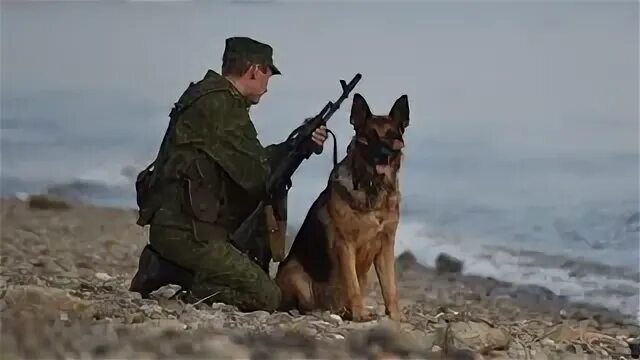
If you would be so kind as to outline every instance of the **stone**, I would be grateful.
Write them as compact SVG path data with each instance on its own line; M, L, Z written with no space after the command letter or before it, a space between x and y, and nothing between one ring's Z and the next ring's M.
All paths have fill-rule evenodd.
M306 337L310 337L315 336L318 332L315 328L309 327L301 327L297 329L297 331L298 333ZM338 333L336 336L339 335Z
M542 286L532 284L522 285L511 284L503 286L497 286L489 291L489 295L496 298L509 298L519 300L525 303L537 304L552 300L560 300L556 294L547 288Z
M113 277L107 274L102 272L99 272L95 274L95 276L96 278L102 281L108 281L113 279Z
M54 196L39 194L29 196L28 201L28 206L33 209L44 210L67 210L71 208L71 205L66 201L60 198Z
M437 257L435 263L436 267L436 271L438 274L455 273L453 274L461 273L463 268L463 261L460 260L452 256L445 253L440 253Z
M632 358L636 359L640 358L640 337L635 339L634 339L628 343L630 351L630 356L631 354Z
M414 357L417 355L424 354L430 350L431 346L424 341L425 337L416 332L413 333L401 330L391 324L379 325L367 330L355 331L350 338L350 348L358 353L372 354L371 352L376 353L380 351L394 354L405 357Z
M332 319L334 323L339 324L342 322L342 318L339 315L335 314L329 314L329 318L331 318Z
M558 324L550 329L546 334L544 340L548 341L550 340L554 343L562 343L571 341L579 337L578 332L566 324Z
M202 344L202 351L211 354L215 354L215 358L236 358L247 359L251 358L251 353L250 349L235 343L227 336L212 336Z
M399 264L413 264L417 263L416 257L415 256L412 252L407 250L400 254L396 259L396 263Z
M266 311L259 310L255 311L246 313L243 314L244 317L251 318L255 319L256 322L261 322L268 318L270 314Z
M542 338L541 343L542 345L550 347L554 347L555 345L555 344L554 340L547 338L543 339Z
M493 350L503 350L508 349L511 341L510 335L504 330L492 327L483 322L477 322L469 321L467 322L456 322L450 323L447 327L438 329L438 344L443 348L452 348L471 351L485 354Z
M403 272L410 268L416 267L418 263L416 258L413 253L407 250L402 253L397 257L395 261L397 269L398 269L397 273L401 279Z
M40 318L59 319L59 314L62 312L66 313L68 319L90 319L93 315L93 309L90 303L75 296L71 295L66 290L29 285L21 285L8 288L4 297L6 304L6 311L18 313L23 316Z
M150 297L158 299L159 298L163 298L168 299L175 295L177 292L181 290L180 286L172 284L168 284L170 285L165 285L150 293Z

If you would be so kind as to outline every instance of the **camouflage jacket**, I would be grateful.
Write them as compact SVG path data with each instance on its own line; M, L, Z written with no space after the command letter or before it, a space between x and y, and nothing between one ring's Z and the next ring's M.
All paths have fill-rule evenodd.
M254 210L264 192L265 183L271 168L284 153L286 145L282 143L263 147L257 137L257 133L248 113L250 104L228 80L210 69L201 81L191 84L177 102L174 111L178 111L171 139L163 150L165 159L158 169L161 186L155 196L160 196L159 206L154 209L149 221L151 226L155 224L182 229L193 233L196 241L204 243L217 240L226 240L228 235ZM264 237L255 241L263 243L267 242L266 232Z

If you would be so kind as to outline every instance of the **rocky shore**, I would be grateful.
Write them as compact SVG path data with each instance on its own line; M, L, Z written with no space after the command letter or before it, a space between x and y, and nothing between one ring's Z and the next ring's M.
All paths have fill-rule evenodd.
M137 258L146 240L146 230L135 225L135 211L98 207L33 197L25 200L1 199L0 313L2 324L1 350L3 359L112 358L148 359L167 358L219 359L232 358L272 359L291 358L363 359L402 358L442 359L637 359L640 325L636 320L615 311L591 305L572 303L542 287L517 285L464 273L464 265L447 256L439 258L438 269L421 266L410 253L399 254L397 261L400 303L406 322L398 324L386 320L377 281L372 278L367 301L380 314L379 319L366 323L345 322L338 315L320 312L304 315L295 313L240 312L228 305L190 305L171 298L176 289L164 287L147 299L126 290L136 269Z

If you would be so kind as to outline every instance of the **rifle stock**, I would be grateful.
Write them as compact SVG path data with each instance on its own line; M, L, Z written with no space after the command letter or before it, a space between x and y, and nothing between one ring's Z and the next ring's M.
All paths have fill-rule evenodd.
M287 138L288 148L287 154L272 171L265 185L265 195L253 211L230 236L230 240L237 248L266 269L271 259L271 254L267 254L263 244L257 244L255 233L258 229L264 208L273 204L274 200L286 195L291 185L291 178L302 162L310 157L311 153L308 148L313 132L321 126L326 125L327 122L353 90L363 76L358 72L349 83L340 80L342 92L335 102L329 101L318 114L295 129Z

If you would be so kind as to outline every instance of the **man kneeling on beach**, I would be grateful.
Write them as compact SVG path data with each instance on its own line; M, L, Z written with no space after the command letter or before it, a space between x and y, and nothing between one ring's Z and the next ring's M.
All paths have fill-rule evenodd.
M283 155L284 143L263 147L258 140L256 131L248 112L250 106L257 104L266 91L270 76L281 74L272 61L272 47L249 38L235 37L226 40L221 76L210 69L201 81L191 84L178 101L172 111L170 124L151 172L149 167L140 173L136 185L139 203L141 194L149 199L142 202L149 205L140 207L138 225L150 225L149 243L141 254L137 272L131 283L130 290L141 293L144 297L164 285L177 284L187 289L185 301L220 302L236 306L243 311L263 310L275 311L280 301L280 290L265 269L234 247L228 240L228 236L255 208L265 188L265 182L270 170ZM320 127L314 134L310 149L322 148L327 136L325 127ZM254 240L261 244L268 244L266 231L263 237ZM154 190L148 190L150 181L144 177L153 178Z

